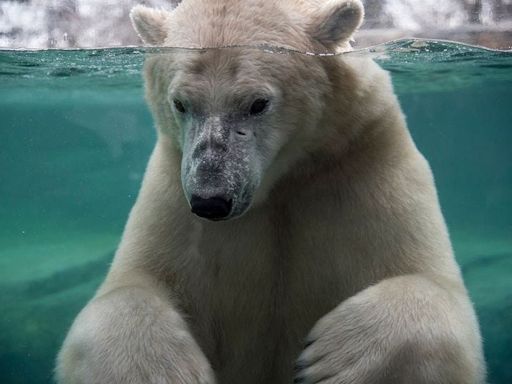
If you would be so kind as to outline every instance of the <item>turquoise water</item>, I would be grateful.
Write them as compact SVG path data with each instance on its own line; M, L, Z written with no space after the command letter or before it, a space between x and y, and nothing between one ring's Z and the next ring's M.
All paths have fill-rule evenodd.
M104 277L128 214L136 196L155 137L152 120L143 99L141 71L145 51L138 48L31 51L0 51L0 383L48 383L52 381L53 360L71 322ZM353 54L373 55L382 66L390 71L412 133L418 146L432 164L442 205L450 230L457 256L480 319L491 383L512 383L512 135L512 52L497 52L445 42L403 40Z

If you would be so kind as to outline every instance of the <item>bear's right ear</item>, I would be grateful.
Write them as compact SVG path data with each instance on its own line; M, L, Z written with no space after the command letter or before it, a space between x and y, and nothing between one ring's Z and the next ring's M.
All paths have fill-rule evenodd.
M143 6L144 5L136 5L130 12L130 17L133 26L139 36L145 44L156 46L163 44L167 36L166 29L166 23L170 15L170 12L155 9Z

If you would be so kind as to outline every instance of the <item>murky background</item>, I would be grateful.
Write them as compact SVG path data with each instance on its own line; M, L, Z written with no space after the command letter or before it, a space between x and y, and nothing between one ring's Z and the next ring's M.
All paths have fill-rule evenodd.
M55 355L73 319L103 279L140 185L146 163L155 139L152 120L143 99L141 71L145 50L138 48L111 48L38 51L0 51L0 383L51 383ZM415 141L431 164L458 259L480 319L491 384L512 383L512 212L512 52L492 51L446 42L402 40L353 54L371 55L390 72ZM112 18L124 19L132 2L56 1L52 9L46 1L0 2L0 47L59 47L137 44L135 37L125 23L119 26L117 38L93 23L107 6ZM391 0L379 3L367 1L388 18L368 19L378 27L388 25L385 36L400 30L423 31L431 23L448 26L443 33L461 33L467 40L501 48L510 47L508 19L499 15L496 6L510 7L510 1L447 1L436 15L417 15L418 10L405 11L406 0ZM361 33L362 41L372 42L377 30L369 29ZM478 13L465 11L464 4L481 4ZM479 19L469 25L482 27L477 31L466 28L473 14ZM428 0L425 9L434 9Z

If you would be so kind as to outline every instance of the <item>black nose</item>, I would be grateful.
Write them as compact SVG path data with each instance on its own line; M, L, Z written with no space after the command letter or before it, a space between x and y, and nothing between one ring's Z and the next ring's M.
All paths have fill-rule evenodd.
M221 219L226 217L230 214L232 206L232 200L226 200L224 197L216 196L204 199L196 195L192 195L190 202L193 213L201 217L213 220L217 219Z

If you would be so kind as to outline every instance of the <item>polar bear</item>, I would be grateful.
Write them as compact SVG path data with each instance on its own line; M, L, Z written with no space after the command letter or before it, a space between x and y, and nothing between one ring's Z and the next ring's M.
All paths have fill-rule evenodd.
M171 12L136 6L130 14L135 28L146 45L230 49L165 50L148 58L145 67L146 96L157 125L158 137L140 191L106 281L76 319L58 356L57 376L60 383L138 383L221 384L344 383L465 384L484 382L485 370L477 321L454 257L428 163L417 150L411 138L387 73L367 58L344 54L331 57L315 57L298 53L273 53L259 45L282 47L305 52L348 51L351 37L364 16L360 0L185 0Z

